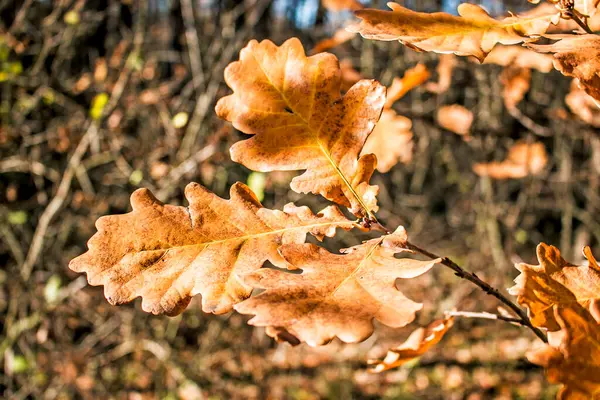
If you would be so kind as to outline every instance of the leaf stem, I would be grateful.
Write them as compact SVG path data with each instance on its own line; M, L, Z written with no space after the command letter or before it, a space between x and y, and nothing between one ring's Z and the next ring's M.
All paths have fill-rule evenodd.
M529 318L524 310L500 292L498 289L494 288L486 282L481 279L474 273L466 271L457 264L446 257L441 257L408 242L407 244L407 248L432 259L442 258L441 264L453 270L458 277L469 281L477 286L488 294L498 299L514 312L518 317L518 323L532 330L534 334L544 342L548 344L548 340L546 336L540 329L533 326Z

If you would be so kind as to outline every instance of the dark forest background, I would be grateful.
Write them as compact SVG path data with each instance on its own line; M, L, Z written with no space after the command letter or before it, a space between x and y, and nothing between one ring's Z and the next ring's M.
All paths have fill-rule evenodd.
M116 308L104 301L101 288L87 286L85 278L68 270L68 260L84 252L98 216L129 211L129 195L138 187L149 187L161 201L184 205L183 190L188 182L197 181L225 198L234 181L247 182L251 172L230 160L227 148L243 136L214 115L214 102L230 92L223 82L223 71L250 39L270 39L279 44L289 37L299 37L307 50L352 19L350 12L328 12L317 0L165 1L0 0L0 396L12 399L260 399L371 398L408 399L552 398L556 389L546 383L541 370L525 362L524 353L535 340L527 330L493 321L462 320L438 348L407 367L381 375L367 374L365 360L401 342L412 328L395 330L382 327L366 342L353 345L332 344L318 349L278 345L238 314L216 316L203 314L195 300L184 314L173 319L143 314L137 302ZM558 245L568 260L581 261L580 247L600 244L599 196L600 150L599 130L572 117L564 102L571 82L558 73L533 72L530 90L519 107L521 119L506 111L498 78L502 67L459 59L450 90L440 95L417 88L395 105L396 112L413 119L415 147L413 161L373 178L380 187L380 216L388 226L405 225L414 243L448 256L500 288L508 287L517 273L512 264L516 261L534 262L535 246L541 241ZM437 54L417 53L395 42L375 42L356 38L331 51L350 62L364 76L387 84L418 63L424 63L436 78ZM411 297L427 302L413 327L438 318L448 309L495 311L497 303L441 269L415 281ZM517 140L542 141L551 158L542 175L515 180L495 181L474 175L471 164L502 159ZM265 207L280 208L290 200L317 209L327 204L320 199L290 192L288 182L295 174L271 173L260 177ZM462 104L476 114L470 142L438 126L434 111L444 104ZM494 16L533 8L526 0L500 1L480 1ZM455 12L458 1L408 0L402 4L415 10ZM331 249L354 245L362 238L345 233L325 243ZM372 1L373 7L384 8L384 1Z

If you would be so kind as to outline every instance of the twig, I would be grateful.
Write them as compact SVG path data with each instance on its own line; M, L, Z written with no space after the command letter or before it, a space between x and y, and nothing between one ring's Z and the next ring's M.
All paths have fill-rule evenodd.
M451 269L455 272L455 275L462 279L468 280L483 290L483 291L499 300L512 310L518 317L520 324L527 327L533 331L536 336L546 343L548 342L546 335L539 329L533 326L526 313L526 312L508 298L502 294L499 290L494 288L486 282L482 280L474 273L466 271L454 262L446 257L440 257L411 243L407 243L407 248L432 259L442 258L441 264Z
M58 188L56 194L46 208L39 219L26 259L21 268L21 275L23 280L27 281L31 274L34 264L36 263L43 246L44 237L51 221L62 206L70 190L71 184L76 171L80 164L83 156L87 150L89 145L90 137L96 133L97 127L96 123L92 122L83 136L69 161Z
M484 312L455 311L446 311L445 314L447 316L461 317L468 318L474 318L496 320L500 320L518 324L523 325L523 321L519 318L514 318L492 313Z
M198 33L195 24L195 17L193 5L191 0L180 0L182 18L185 25L185 34L193 82L195 90L199 93L202 89L205 79L203 71L201 53L199 43Z

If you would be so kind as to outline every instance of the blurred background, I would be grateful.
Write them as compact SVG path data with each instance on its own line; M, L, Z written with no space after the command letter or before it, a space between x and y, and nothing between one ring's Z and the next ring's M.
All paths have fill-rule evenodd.
M337 341L318 349L274 343L261 329L246 326L247 317L235 314L218 316L202 314L197 298L178 318L158 317L141 312L139 302L114 308L103 299L102 288L87 286L85 278L68 270L68 260L84 252L98 216L129 211L129 196L138 187L150 188L161 201L184 205L183 190L188 181L198 182L225 198L234 181L248 182L268 207L279 208L291 201L319 210L327 204L321 198L296 194L288 188L294 173L256 174L229 160L228 147L244 136L214 115L214 102L230 92L223 81L223 71L250 39L270 39L279 44L289 37L299 37L308 51L353 19L350 10L331 10L318 0L158 0L142 1L0 0L0 395L8 399L378 399L529 399L552 398L557 388L547 384L541 370L525 361L524 354L536 340L528 330L495 321L461 319L440 345L417 361L395 371L377 375L367 373L366 358L383 356L387 348L401 343L412 329L442 316L446 309L495 312L498 303L439 267L402 290L416 300L425 301L425 307L411 327L397 330L381 327L363 344L343 345ZM509 287L517 273L513 262L535 262L535 246L541 241L559 246L564 256L574 262L582 260L580 249L586 244L598 249L600 236L599 201L600 145L598 112L566 101L572 82L557 72L530 71L530 87L519 103L508 108L500 65L479 65L465 58L452 58L452 68L440 66L439 55L414 52L396 42L376 42L353 37L331 50L363 77L379 79L385 86L421 62L431 73L429 84L417 87L392 106L395 111L413 121L413 156L372 180L381 187L379 217L389 226L405 225L415 244L447 256L499 288ZM473 164L503 160L516 142L541 143L548 156L536 175L499 180L473 172ZM472 112L473 122L459 135L437 113L441 106L457 104ZM478 2L495 17L534 8L526 0ZM458 0L406 0L402 4L414 10L455 12ZM353 245L365 237L345 233L325 242L330 250ZM384 9L385 1L372 1L371 6ZM443 87L441 74L450 78L450 86Z

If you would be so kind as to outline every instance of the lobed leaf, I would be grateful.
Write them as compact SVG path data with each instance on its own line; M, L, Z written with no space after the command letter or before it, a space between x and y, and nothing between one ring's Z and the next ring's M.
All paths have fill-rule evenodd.
M547 377L550 383L562 383L563 387L559 391L556 399L567 400L600 399L600 326L590 313L577 306L572 307L552 306L553 318L560 327L560 331L548 333L549 345L539 349L531 351L527 354L527 358L533 363L545 367Z
M594 34L588 34L586 35L548 35L549 38L558 40L552 44L544 45L529 44L528 46L536 51L544 53L552 53L554 56L554 67L564 75L579 79L580 84L585 91L596 100L598 106L600 107L600 35Z
M537 175L543 171L548 161L548 156L543 143L539 142L529 143L523 142L519 142L510 147L506 159L500 162L480 163L473 164L473 171L480 176L488 176L494 179L502 179L523 178L529 175Z
M381 372L398 367L424 354L441 341L444 336L454 323L454 317L448 317L435 321L431 323L426 327L419 328L412 332L405 342L395 348L389 350L383 360L369 360L369 363L372 367L371 372Z
M219 314L231 311L234 304L250 296L252 288L238 278L260 268L266 260L282 268L288 265L276 250L283 244L303 243L308 232L319 239L334 235L336 228L350 229L353 225L334 205L315 215L306 207L298 207L288 203L283 212L263 208L253 192L245 184L235 183L230 190L230 200L222 199L198 184L192 183L186 187L185 193L189 207L166 205L159 201L146 189L139 189L131 195L132 212L122 215L113 215L100 218L96 224L98 231L88 242L89 251L71 261L70 268L77 272L86 272L90 285L104 285L105 296L111 304L121 304L141 296L143 310L157 314L177 315L185 309L194 295L201 294L203 311Z
M280 170L307 170L292 180L291 187L295 192L320 194L330 200L347 207L358 217L372 217L377 208L376 201L377 187L367 184L376 166L376 156L365 155L358 159L358 155L380 116L385 100L385 88L374 80L361 80L350 89L342 99L340 95L340 70L337 58L331 54L318 54L307 58L299 39L292 38L279 47L267 40L260 42L252 41L240 52L240 60L229 65L225 72L225 80L233 90L233 94L219 100L216 109L219 116L233 123L234 127L254 137L234 144L231 149L232 159L251 169L264 172Z
M266 289L262 293L236 305L235 309L240 313L254 315L249 324L269 327L270 334L284 340L284 333L312 346L325 344L337 337L346 342L356 342L366 339L373 331L372 319L376 319L388 326L401 327L411 322L422 305L409 299L395 287L396 279L411 279L426 272L441 259L429 261L395 258L394 254L406 252L407 237L403 227L399 227L395 232L342 251L343 255L333 254L313 244L285 245L280 248L280 253L290 264L290 269L301 269L300 275L272 269L261 269L243 277L244 282L256 288Z
M544 34L553 20L556 20L556 11L551 14L526 18L512 16L501 20L492 19L480 6L466 3L460 4L458 8L459 17L444 12L428 13L412 11L396 3L387 3L393 11L387 11L372 9L357 10L354 14L362 20L348 30L360 33L364 38L388 41L397 40L410 47L418 50L474 56L482 62L496 44L516 44L529 41L531 36Z
M560 324L555 317L555 307L582 307L600 321L600 310L597 303L600 298L600 267L593 256L589 247L584 248L583 252L590 265L578 266L570 264L561 257L560 252L556 247L540 243L537 248L537 256L539 265L517 264L516 268L522 273L515 280L516 285L509 289L510 294L518 296L518 302L528 308L533 325L553 331L561 330Z

